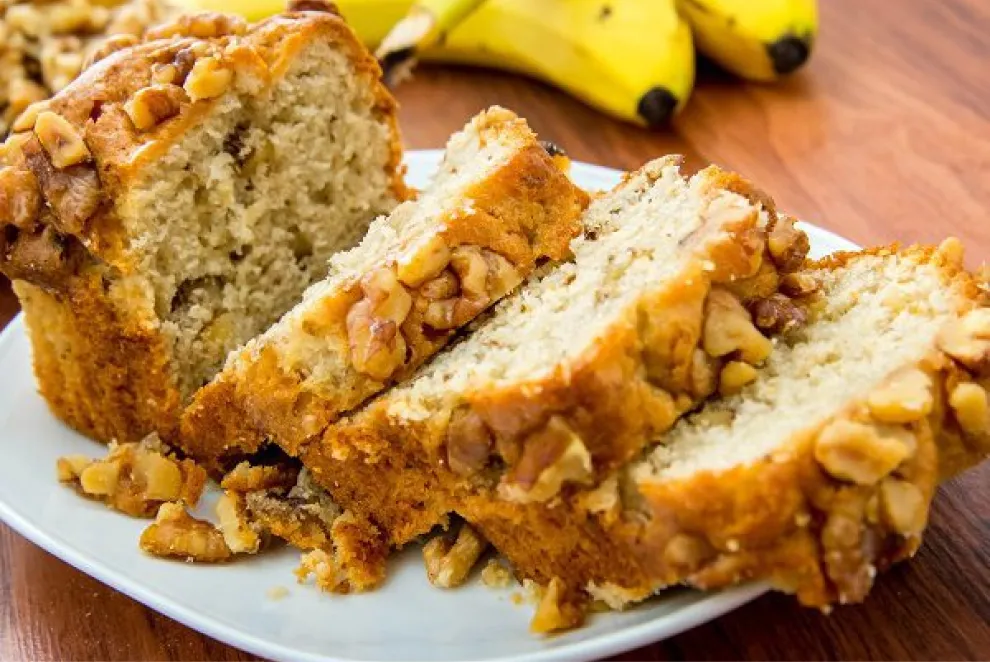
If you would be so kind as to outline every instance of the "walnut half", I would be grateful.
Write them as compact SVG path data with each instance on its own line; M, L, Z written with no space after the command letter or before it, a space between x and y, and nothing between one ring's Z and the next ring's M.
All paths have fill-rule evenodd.
M457 533L456 539L452 541L445 535L438 535L428 541L422 550L429 580L435 586L442 588L454 588L463 584L488 544L469 524L463 523Z
M232 557L232 553L225 542L222 533L210 523L196 519L187 513L184 507L175 503L165 503L160 507L155 521L142 532L139 543L142 550L155 556L170 558L179 558L190 562L209 563L225 561Z

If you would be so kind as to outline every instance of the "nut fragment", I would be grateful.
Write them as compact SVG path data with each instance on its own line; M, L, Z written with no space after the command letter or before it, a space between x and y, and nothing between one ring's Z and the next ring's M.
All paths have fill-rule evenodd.
M434 301L448 299L457 295L459 291L459 284L455 275L448 270L445 270L434 278L424 283L420 286L418 291L420 295L429 300Z
M535 633L547 633L574 628L583 621L585 615L583 606L566 598L564 584L555 576L544 591L530 624L530 630Z
M762 335L752 322L750 315L733 295L721 289L713 289L709 294L706 304L706 316L703 330L702 345L706 353L714 357L721 357L738 351L743 361L753 364L760 363L768 357L772 349L772 342Z
M452 251L450 263L452 269L458 276L462 293L466 298L487 303L489 296L487 286L488 266L479 246L459 246Z
M807 273L796 272L798 273L789 273L782 276L779 286L780 291L785 295L792 298L799 298L807 296L819 290L820 284L815 277Z
M373 271L365 276L361 282L361 288L372 305L370 312L374 317L391 321L399 325L407 318L412 306L412 298L397 278L394 272L388 268L381 268Z
M486 290L488 295L493 299L500 298L513 289L522 281L522 276L516 267L504 257L491 251L483 250L482 254L486 262L487 270Z
M805 324L807 320L807 314L805 310L797 306L785 294L775 293L769 297L760 299L753 303L752 310L755 326L761 330L774 334L783 334Z
M924 495L917 486L907 481L894 478L887 478L881 483L879 492L881 513L885 522L895 531L905 536L919 535L924 529L927 516L927 505Z
M971 382L963 382L956 385L949 397L949 403L955 414L956 419L964 432L971 435L982 435L990 431L990 406L988 400L987 392L979 385Z
M81 474L93 461L92 459L82 455L70 455L57 458L57 474L59 482L70 483L78 480Z
M56 168L62 169L82 162L89 159L91 155L82 137L73 125L63 117L48 110L40 112L34 124L34 131L39 141Z
M806 234L795 227L793 218L780 215L770 231L767 244L769 251L774 262L782 272L792 272L798 270L804 263L807 254L810 249L810 242Z
M151 81L154 84L164 85L171 84L179 84L179 69L175 64L169 63L164 64L158 63L152 66Z
M880 432L877 427L843 419L839 419L828 424L819 434L814 452L816 460L828 473L837 478L862 485L874 484L891 472L910 456L913 450L913 437L905 430Z
M295 572L300 584L315 575L316 585L322 590L335 593L360 592L370 590L381 584L385 576L385 562L388 550L380 531L364 518L356 516L349 511L345 511L331 524L332 550L319 548L302 556L299 568Z
M726 396L732 395L738 393L747 385L755 381L758 375L757 370L750 364L738 361L729 361L722 369L719 379L719 391L721 395Z
M148 30L145 34L145 40L150 41L179 36L203 39L208 39L231 35L238 36L245 34L247 30L247 23L241 18L235 15L216 12L203 12L191 14L183 14L171 21L160 24Z
M433 235L424 243L411 249L397 261L397 277L403 283L411 287L416 287L436 277L445 269L451 258L451 252L444 238L438 235Z
M288 0L286 12L316 11L340 15L339 10L336 5L328 0Z
M546 425L526 439L522 456L514 470L504 478L499 486L499 493L505 499L522 503L546 501L558 493L565 482L587 484L593 476L592 458L583 441L560 416L551 416Z
M35 177L31 172L20 168L5 167L0 170L0 224L8 223L23 231L30 231L35 228L41 206L41 197Z
M233 75L231 70L222 66L214 57L208 56L197 59L185 80L183 87L192 101L196 101L218 97L226 91L232 80Z
M12 131L18 132L23 131L29 131L33 129L36 123L38 116L49 108L50 104L49 100L43 100L31 104L14 120L11 126Z
M155 556L181 558L191 562L210 563L228 560L232 555L220 531L211 524L194 518L188 514L183 506L173 503L163 503L159 509L155 521L142 532L139 543L142 550Z
M963 244L957 237L948 237L938 246L937 253L948 264L957 268L962 268L964 263L965 251Z
M233 554L243 553L254 554L259 550L261 543L261 538L248 516L244 496L236 492L227 490L219 499L216 505L216 512L219 523L219 527L226 545Z
M867 405L872 416L880 421L888 423L909 423L919 420L931 412L934 403L931 378L924 372L918 369L910 369L895 375L890 382L870 394L867 400Z
M990 308L979 308L970 311L957 322L942 328L936 340L938 347L947 354L971 370L980 375L990 373Z
M429 581L435 586L443 588L454 588L463 584L488 544L469 524L465 523L460 528L454 541L449 540L447 536L438 535L427 542L423 549L423 555Z
M282 488L290 488L297 483L298 471L288 466L282 465L252 465L247 461L243 461L226 474L221 481L221 487L225 490L244 492Z
M452 415L448 426L446 448L448 465L453 472L462 476L470 476L483 468L488 462L493 446L493 439L491 433L479 415L468 407L457 409Z
M365 276L360 283L366 297L352 306L345 317L352 364L355 369L376 379L385 380L406 361L407 346L399 327L408 315L412 307L412 298L389 268L381 268Z
M181 103L185 96L182 88L169 84L164 85L154 85L139 90L134 97L124 104L124 109L136 128L140 131L147 131L154 128L163 122L177 115L180 111Z

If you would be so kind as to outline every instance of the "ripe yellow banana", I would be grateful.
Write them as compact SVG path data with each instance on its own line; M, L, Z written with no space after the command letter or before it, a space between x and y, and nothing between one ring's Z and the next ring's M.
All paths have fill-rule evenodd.
M627 121L653 127L664 125L685 104L694 84L694 53L690 26L678 15L674 0L485 0L436 44L420 55L428 60L490 67L523 73L562 88L591 105ZM340 12L368 47L376 48L392 28L413 7L413 0L335 0ZM237 12L252 20L284 10L283 0L177 0L190 8Z
M699 50L728 70L744 78L760 81L772 81L797 69L808 59L816 36L818 23L817 0L677 0L677 8L690 24Z

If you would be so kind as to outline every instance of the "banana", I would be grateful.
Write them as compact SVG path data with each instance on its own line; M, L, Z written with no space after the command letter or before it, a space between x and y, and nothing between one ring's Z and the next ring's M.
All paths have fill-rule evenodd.
M678 15L674 0L485 0L432 47L420 54L426 60L489 67L522 73L560 87L592 106L624 120L651 127L663 126L682 108L693 88L695 65L692 35L688 24ZM414 0L334 0L341 14L370 49L379 46L390 30L412 8ZM283 0L238 0L232 6L223 0L178 0L191 8L234 11L254 20L283 10Z
M425 53L424 59L494 67L520 72L558 86L594 107L631 122L652 127L664 125L687 100L694 83L694 54L690 28L679 16L672 0L488 0L453 29L443 43Z
M799 68L809 57L817 32L818 20L816 0L677 0L677 8L690 24L700 51L728 70L744 78L757 81L773 81Z

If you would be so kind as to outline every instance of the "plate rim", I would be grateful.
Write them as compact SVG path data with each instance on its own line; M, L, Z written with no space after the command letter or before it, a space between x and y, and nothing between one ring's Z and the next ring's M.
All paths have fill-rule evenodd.
M147 585L119 573L95 556L24 518L5 501L0 499L0 519L27 540L83 573L195 631L252 654L275 660L303 660L307 662L353 662L354 658L343 658L303 651L272 641L225 623L208 613L197 611L175 602ZM669 638L729 613L767 592L770 587L764 583L754 583L705 594L696 602L662 618L620 628L591 638L541 650L495 658L475 658L489 662L557 662L567 660L587 660L617 654ZM26 336L23 314L19 312L0 333L0 365L19 337ZM576 161L571 166L595 179L615 181L622 171L604 166ZM404 163L435 167L444 151L436 149L406 151ZM803 225L842 250L857 250L858 246L844 237L802 220Z

